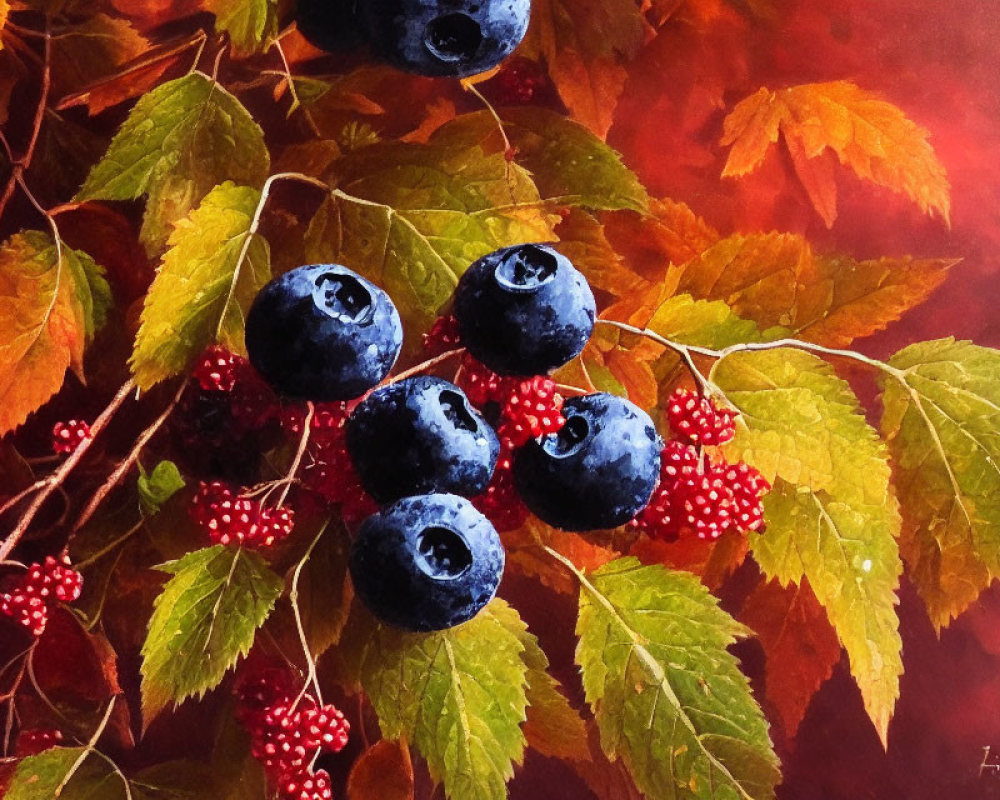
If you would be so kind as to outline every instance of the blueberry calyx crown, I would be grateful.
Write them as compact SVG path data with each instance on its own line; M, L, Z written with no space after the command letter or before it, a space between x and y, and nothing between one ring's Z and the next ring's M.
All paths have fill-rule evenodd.
M341 322L362 325L370 324L375 314L374 299L370 291L353 275L340 271L331 269L318 275L315 279L314 301L320 310Z
M471 568L473 560L471 549L462 535L452 529L440 526L434 526L423 529L418 535L416 541L417 549L416 565L429 576L437 580L456 580Z
M483 39L482 29L478 22L466 14L456 12L442 15L432 19L426 27L424 41L425 46L432 55L443 62L462 62L471 60L476 56Z
M542 441L542 446L545 451L554 458L569 458L586 447L594 432L589 421L585 416L578 414L571 414L566 418L566 422L556 435L545 437Z
M505 290L518 292L527 292L536 290L554 279L558 270L559 263L552 251L533 245L526 245L519 248L510 250L503 255L494 272L498 284Z

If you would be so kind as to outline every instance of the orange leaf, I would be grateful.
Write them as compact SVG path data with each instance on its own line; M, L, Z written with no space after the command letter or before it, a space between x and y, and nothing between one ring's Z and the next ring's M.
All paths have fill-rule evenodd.
M17 427L62 386L66 369L71 366L82 374L83 351L87 338L92 298L78 258L68 247L62 247L61 259L53 242L43 234L33 231L15 235L0 248L0 435Z
M782 587L778 581L761 584L746 601L739 619L755 631L764 650L766 661L766 696L777 711L787 737L793 737L814 694L831 675L840 658L841 649L836 633L807 581L798 586Z
M619 554L613 549L592 543L579 534L560 531L550 527L534 517L530 517L520 529L502 535L507 552L507 564L523 573L536 578L557 592L569 594L577 591L578 586L574 577L542 549L543 545L550 547L569 559L581 570L592 571L617 558Z
M771 233L730 236L685 265L676 290L701 299L726 301L737 315L755 321L762 329L781 325L803 338L833 346L846 346L855 339L881 330L911 308L923 302L944 280L948 270L958 262L954 259L916 260L910 257L857 262L847 257L817 256L804 238L790 234Z
M825 151L815 158L808 158L799 139L790 137L785 140L796 174L806 191L814 208L823 220L827 228L832 228L837 216L837 187L835 175L835 160L831 151Z
M408 747L404 741L392 741L383 739L364 752L354 764L349 777L347 789L348 800L412 800L414 793L414 775Z
M426 144L432 134L443 125L456 118L456 105L446 97L436 97L427 108L426 115L418 127L409 133L401 137L401 141Z
M117 71L120 66L146 53L151 44L128 21L99 13L79 24L63 29L54 35L52 41L52 64L53 90L57 96L65 95Z
M524 55L547 64L550 75L571 115L603 139L612 123L616 104L623 90L627 76L625 65L637 55L649 31L638 5L632 0L533 0L531 26L521 48Z
M647 283L632 270L625 266L623 259L614 249L609 242L602 224L591 214L581 209L572 208L556 229L559 240L555 245L584 275L592 287L609 293L617 297L624 297L644 287ZM639 216L633 212L620 212L632 216Z
M730 534L713 542L693 537L685 537L673 542L669 542L643 537L636 541L629 553L647 565L658 564L691 572L699 576L704 584L711 590L716 590L744 561L748 552L748 541L745 535Z
M0 33L5 26L10 9L8 0L0 0ZM0 38L0 50L3 50L3 42Z
M789 147L796 169L819 213L829 225L835 215L835 195L831 195L828 178L810 174L825 168L807 163L830 151L861 178L909 197L926 214L939 213L949 225L950 187L945 170L930 144L928 131L910 120L898 107L847 80L796 86L774 91L763 88L737 105L725 121L722 144L733 146L722 174L726 177L740 176L756 171L780 133Z

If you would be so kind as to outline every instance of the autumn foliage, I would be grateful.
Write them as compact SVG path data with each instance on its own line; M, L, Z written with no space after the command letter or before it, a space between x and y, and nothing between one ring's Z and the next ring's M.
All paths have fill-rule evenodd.
M296 31L292 0L0 0L0 591L9 606L28 565L63 556L83 575L83 595L69 603L46 600L44 631L0 613L0 710L4 711L0 788L10 800L89 797L266 799L276 790L237 687L275 665L320 711L335 703L351 725L349 745L318 757L339 798L486 800L534 796L531 779L602 800L781 796L782 763L816 694L844 660L872 727L863 733L889 747L904 661L898 611L901 581L911 583L936 633L967 611L1000 573L1000 352L958 337L961 311L946 312L931 341L896 323L942 288L983 277L961 261L999 243L987 213L956 191L972 185L951 128L940 149L935 124L894 99L866 49L835 27L865 16L856 1L821 10L805 0L533 0L531 29L514 57L497 71L461 81L421 78L391 70L362 48L327 55ZM475 619L450 631L410 635L377 622L354 600L346 565L352 531L371 509L338 439L349 406L309 407L277 398L244 361L243 323L252 299L271 277L305 263L342 262L384 287L398 306L407 336L399 372L432 357L435 374L475 385L444 320L458 278L474 259L506 245L550 241L584 273L597 295L600 321L582 356L521 392L541 404L556 392L613 391L649 411L666 435L676 390L697 390L722 408L727 435L698 449L704 463L746 463L767 486L763 523L710 540L634 525L587 536L550 529L496 488L480 505L506 514L507 575L499 596ZM506 406L507 434L520 444L552 422ZM217 522L235 507L261 524L250 537ZM761 665L743 666L732 648L751 639ZM993 310L979 297L966 315L979 322Z

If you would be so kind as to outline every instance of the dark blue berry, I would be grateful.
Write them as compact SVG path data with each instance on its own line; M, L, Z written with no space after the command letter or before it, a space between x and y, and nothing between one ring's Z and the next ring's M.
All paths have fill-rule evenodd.
M250 362L278 392L291 397L317 401L347 400L359 396L382 380L394 365L402 343L402 327L398 313L387 293L342 265L311 265L296 268L271 281L258 294L247 317L245 339Z
M329 52L338 52L358 45L364 42L358 12L358 4L362 0L298 0L295 14L298 30L314 47Z
M472 619L495 595L504 569L504 551L499 537L490 522L464 498L449 494L431 494L402 499L366 520L353 544L350 559L350 570L356 594L374 615L386 623L412 631L431 631L449 628Z
M474 357L497 373L524 375L543 374L570 361L582 351L592 333L596 310L594 297L585 279L566 257L546 245L526 244L501 249L476 261L461 278L455 296L454 312L459 322L462 340Z
M563 530L581 531L613 528L626 523L647 505L658 480L662 444L648 415L629 401L607 393L598 393L566 400L562 410L566 423L558 433L530 441L517 452L514 465L515 485L528 508L544 521Z
M368 28L369 38L376 52L398 68L424 76L466 76L487 71L497 66L517 47L527 31L530 13L530 0L364 0L359 6Z
M406 496L441 491L473 497L485 490L492 476L499 450L498 438L492 429L472 406L460 388L442 379L424 376L406 379L380 388L367 397L352 413L347 425L347 447L364 488L381 504Z

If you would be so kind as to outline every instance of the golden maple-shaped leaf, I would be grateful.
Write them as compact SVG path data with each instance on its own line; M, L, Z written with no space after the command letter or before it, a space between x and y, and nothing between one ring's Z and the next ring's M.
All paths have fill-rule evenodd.
M88 255L57 244L47 235L37 231L28 231L14 236L0 247L0 436L15 428L60 389L67 367L82 377L84 348L94 333L95 322L104 312L109 293L101 271Z
M794 736L812 698L821 686L831 675L840 658L841 648L836 632L830 624L825 611L813 592L806 578L800 584L784 587L778 580L760 584L746 601L739 619L754 631L764 650L766 665L765 695L777 711L787 737Z
M911 198L925 214L937 213L949 223L950 207L950 186L945 169L930 144L928 131L908 118L900 108L847 80L794 86L778 90L764 88L739 103L725 120L722 144L732 147L722 176L739 177L759 169L770 147L783 137L797 173L815 207L829 227L836 218L836 186L828 155L828 150L860 177Z
M625 65L637 55L648 33L647 25L638 5L630 0L533 0L531 26L521 48L524 54L547 64L550 75L573 118L585 125L601 138L605 137L612 123L615 107L624 87L627 74Z
M685 265L676 290L700 299L725 301L738 316L751 319L763 328L781 326L806 339L833 346L846 346L856 338L882 330L911 308L923 302L946 278L948 270L958 262L954 259L915 259L911 257L858 261L845 256L824 256L815 254L807 240L794 234L769 233L744 235L737 234L722 240Z

